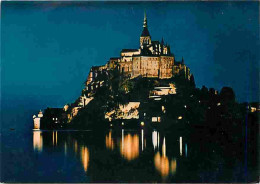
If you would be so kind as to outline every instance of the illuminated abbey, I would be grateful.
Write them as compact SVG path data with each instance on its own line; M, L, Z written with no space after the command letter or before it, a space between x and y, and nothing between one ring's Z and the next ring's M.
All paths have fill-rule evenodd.
M190 73L190 69L184 64L184 60L177 61L169 45L164 43L164 40L158 41L153 41L148 29L147 18L145 13L144 18L142 31L140 36L138 49L122 49L119 57L110 58L108 62L104 65L91 67L87 79L79 97L72 104L67 104L62 108L48 108L44 111L44 115L40 112L38 117L33 116L35 129L40 129L40 121L42 121L41 126L48 129L63 128L89 129L94 128L121 127L144 127L146 124L157 127L163 123L163 128L172 127L172 124L189 123L191 115L199 121L205 121L208 116L214 115L213 118L217 117L221 117L228 106L224 107L225 104L235 104L235 96L232 88L226 87L222 89L220 94L213 88L208 89L204 86L201 90L196 87L193 75ZM134 155L128 156L123 149L122 155L129 160L134 159ZM108 137L107 146L109 147L110 138ZM226 115L228 122L230 114ZM159 154L155 159L161 159ZM41 148L36 144L35 149ZM83 168L88 168L86 163ZM84 153L86 160L88 155ZM252 110L256 111L256 106ZM173 167L177 164L172 163ZM215 122L217 126L219 122ZM241 107L237 106L238 110ZM207 114L204 117L203 113ZM216 117L215 112L218 114Z
M91 84L100 73L106 72L110 70L118 69L121 74L132 79L140 76L145 77L153 78L166 79L171 78L178 74L183 73L188 80L190 79L190 72L189 68L185 66L183 58L180 62L175 61L174 53L172 53L169 45L165 44L163 38L160 43L159 41L152 41L152 39L148 29L146 13L144 16L143 29L140 38L140 45L139 49L121 49L120 57L112 58L108 61L106 65L100 66L93 66L90 71L86 84L86 86L92 86Z
M172 53L169 45L165 44L163 39L160 41L153 41L149 32L147 22L147 18L145 13L143 24L143 29L140 38L140 45L138 49L122 49L119 57L110 58L108 62L104 65L91 67L85 84L85 88L82 90L82 94L73 106L68 116L69 121L71 121L73 117L77 116L80 109L86 107L94 98L96 92L101 86L108 85L105 81L104 76L108 79L115 70L120 75L120 79L133 79L138 77L154 79L170 79L178 75L182 76L187 80L191 79L190 69L184 64L184 60L176 61L173 53ZM120 111L124 112L122 116L117 115L117 118L127 119L131 118L138 119L139 115L138 108L141 102L129 102L128 105L119 105ZM162 96L167 95L176 94L175 84L170 83L166 86L159 86L150 92L149 99L160 100ZM105 118L110 118L111 114L116 113L113 111L106 113ZM65 113L69 109L69 105L65 105L64 109ZM126 116L131 108L133 112L131 116ZM125 87L126 95L129 91Z

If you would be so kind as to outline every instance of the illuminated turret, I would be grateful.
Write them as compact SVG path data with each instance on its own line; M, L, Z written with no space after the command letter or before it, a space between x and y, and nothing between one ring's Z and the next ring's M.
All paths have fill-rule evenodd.
M146 13L145 11L144 16L143 29L140 39L140 46L142 49L148 45L152 44L151 43L151 37L149 31L148 32L147 21Z
M40 110L38 114L38 117L35 116L37 115L33 115L34 125L34 129L40 129L40 120L43 116L43 114L41 110Z

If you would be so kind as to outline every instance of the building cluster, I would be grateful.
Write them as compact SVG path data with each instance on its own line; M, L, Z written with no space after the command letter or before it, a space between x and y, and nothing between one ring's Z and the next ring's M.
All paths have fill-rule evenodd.
M73 108L71 113L68 118L69 120L76 116L80 108L84 107L93 99L93 95L97 89L105 84L104 80L104 76L108 76L110 72L115 70L119 71L120 75L127 78L132 79L138 77L143 77L161 79L169 79L173 77L179 75L183 75L189 81L191 76L190 70L184 63L184 58L180 61L176 61L173 53L172 53L169 45L164 43L164 40L158 41L152 41L151 36L148 29L147 22L147 18L145 13L143 25L143 29L140 38L140 44L139 49L122 49L120 53L120 57L114 57L110 58L108 62L104 65L100 66L94 66L91 68L85 84L84 95L80 96L78 106ZM118 109L118 112L111 111L106 114L105 118L109 119L116 114L116 119L138 119L139 115L136 107L128 110L122 107ZM155 100L161 100L162 96L167 95L176 94L176 90L174 84L169 84L169 86L165 86L157 87L150 92L149 98ZM140 103L138 102L131 102L125 107L129 107L135 103ZM156 117L156 121L160 121L160 117Z
M184 64L184 58L180 61L176 61L169 45L165 43L163 39L160 41L153 41L149 32L147 24L147 18L145 13L144 17L143 28L140 38L140 44L138 49L122 49L119 57L113 57L104 65L91 67L90 71L85 84L85 88L82 94L76 102L72 105L65 105L64 108L59 108L59 113L55 108L49 109L49 115L47 119L50 119L53 124L60 124L65 120L69 122L77 115L80 109L88 105L94 98L95 91L102 86L105 85L105 78L110 75L110 73L116 70L125 78L132 79L139 77L162 79L169 79L182 74L189 81L191 77L190 69ZM132 119L130 118L138 119L139 117L138 109L140 102L131 102L128 104L120 107L117 112L108 112L105 117L110 120L116 113L119 119ZM173 84L169 84L169 86L165 86L157 87L150 92L149 98L153 100L160 100L163 95L176 94L175 86ZM38 123L39 119L35 117L35 128L41 127ZM56 117L56 114L60 114L60 117ZM160 121L157 116L157 121Z
M35 131L36 130L40 129L40 123L41 119L43 116L43 114L41 110L40 110L38 114L38 116L34 115L33 114L34 126Z
M149 98L155 100L161 100L163 96L167 95L171 95L176 94L176 88L174 84L173 83L169 83L169 86L165 86L155 87L154 88L151 92L150 90Z
M116 108L116 109L106 113L105 115L105 119L108 119L110 122L114 119L125 119L123 120L132 119L138 119L143 118L141 119L146 119L146 112L139 112L140 102L127 102L129 103L123 105L119 105L119 108ZM177 94L176 93L176 89L174 84L170 82L168 86L166 86L154 87L149 93L149 100L154 101L158 101L158 104L165 96ZM152 113L154 114L150 117L152 122L161 122L161 114L165 113L166 111L165 107L160 105L159 104L159 109L158 109Z
M113 119L139 119L139 113L138 109L140 105L140 102L130 102L128 103L123 105L119 105L119 108L116 109L106 113L105 115L105 119L109 119L107 120L112 121L113 117L115 118Z
M103 85L101 80L99 80L100 75L103 74L108 75L109 71L117 69L122 75L131 79L141 76L143 77L163 79L168 79L178 75L183 74L189 81L191 76L190 70L184 63L184 58L180 61L176 61L173 53L172 53L169 45L164 43L164 40L158 41L152 41L151 36L148 29L147 22L146 14L145 13L143 25L143 30L140 37L140 45L139 49L122 49L119 57L112 57L105 65L101 66L93 66L90 70L86 83L86 90L94 90Z

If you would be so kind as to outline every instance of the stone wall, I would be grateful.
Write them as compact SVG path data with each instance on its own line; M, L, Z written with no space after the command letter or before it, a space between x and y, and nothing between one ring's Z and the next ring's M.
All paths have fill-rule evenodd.
M162 79L169 78L173 77L173 73L172 69L173 71L174 61L174 57L172 56L160 56L160 76L158 76Z

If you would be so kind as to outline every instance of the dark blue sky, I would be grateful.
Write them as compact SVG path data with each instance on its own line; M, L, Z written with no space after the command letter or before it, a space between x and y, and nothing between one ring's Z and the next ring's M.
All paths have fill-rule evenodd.
M170 46L178 61L183 56L195 77L198 88L204 85L220 90L224 86L229 86L234 89L238 101L259 101L259 52L260 48L259 39L259 2L140 2L125 3L113 2L9 2L2 2L1 23L1 76L2 110L9 109L27 109L28 111L42 109L48 106L60 107L75 100L80 94L91 66L105 64L110 57L118 56L121 48L138 48L142 27L144 8L147 13L149 30L153 40L161 40L162 36Z

